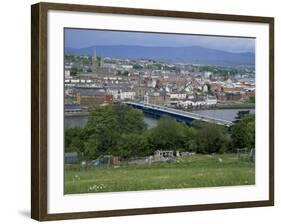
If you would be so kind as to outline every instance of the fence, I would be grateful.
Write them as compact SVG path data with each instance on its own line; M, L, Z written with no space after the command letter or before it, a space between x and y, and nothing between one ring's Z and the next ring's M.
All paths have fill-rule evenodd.
M239 160L244 161L251 162L255 162L255 149L241 148L243 149L237 149L237 155Z

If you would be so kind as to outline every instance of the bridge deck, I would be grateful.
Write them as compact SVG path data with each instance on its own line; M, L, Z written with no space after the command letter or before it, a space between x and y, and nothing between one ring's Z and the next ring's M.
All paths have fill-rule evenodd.
M204 115L200 115L195 113L189 112L184 111L166 107L157 105L144 103L132 102L126 102L126 104L143 108L148 109L154 110L156 111L160 111L164 113L172 115L183 116L187 118L190 118L195 120L199 120L207 122L216 123L216 124L229 126L233 124L231 121L224 120Z

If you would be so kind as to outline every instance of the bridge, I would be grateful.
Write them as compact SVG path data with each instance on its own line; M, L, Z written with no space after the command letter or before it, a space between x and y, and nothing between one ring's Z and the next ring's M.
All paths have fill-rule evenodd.
M169 116L174 118L178 121L180 121L184 122L188 124L191 124L193 120L198 120L206 122L218 124L218 125L231 126L233 123L230 121L220 119L194 113L175 109L163 106L162 106L151 104L136 102L124 102L128 105L133 107L134 108L142 110L145 113L156 117Z

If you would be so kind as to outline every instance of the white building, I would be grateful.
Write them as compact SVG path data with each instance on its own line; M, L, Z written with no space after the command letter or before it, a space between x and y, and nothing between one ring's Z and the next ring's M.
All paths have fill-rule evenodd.
M128 70L132 70L133 68L133 66L131 65L120 65L119 67L122 69Z
M70 78L71 77L70 74L70 70L69 69L65 69L65 78Z
M148 87L155 88L157 83L157 80L155 79L150 79L147 84Z
M189 107L194 106L194 102L189 100L185 101L181 101L180 100L179 105L186 108Z
M110 63L104 63L106 62L102 63L102 66L100 67L105 68L112 69L116 69L116 64Z
M186 99L186 95L188 94L184 93L170 93L169 96L170 94L170 99L174 99L181 100Z
M121 91L119 95L121 100L127 100L125 99L129 100L133 100L135 98L136 94L134 91Z
M204 84L202 90L204 93L208 92L208 85L206 84Z
M190 84L185 87L185 91L189 93L193 92L193 88L191 84Z
M114 98L115 100L119 98L119 89L115 89L109 88L108 90L107 88L107 93L113 96L113 100Z
M71 83L80 83L80 80L78 79L71 79Z
M195 98L194 94L188 94L187 97L188 100L194 100Z
M207 105L216 105L217 103L217 98L213 96L208 96L207 94L207 99L205 101Z
M212 74L212 72L208 72L210 71L204 73L204 77L207 79L209 79Z

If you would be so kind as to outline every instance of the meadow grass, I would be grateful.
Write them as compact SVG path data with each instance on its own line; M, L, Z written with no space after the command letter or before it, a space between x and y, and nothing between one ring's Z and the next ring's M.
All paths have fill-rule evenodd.
M86 169L82 169L79 165L65 165L65 194L104 192L134 191L143 190L171 189L184 188L210 187L221 186L250 185L255 184L255 167L253 163L243 162L238 160L236 154L224 154L215 156L209 155L195 155L188 157L180 158L174 163L163 163L147 165L138 165L122 166L114 168L96 167Z

